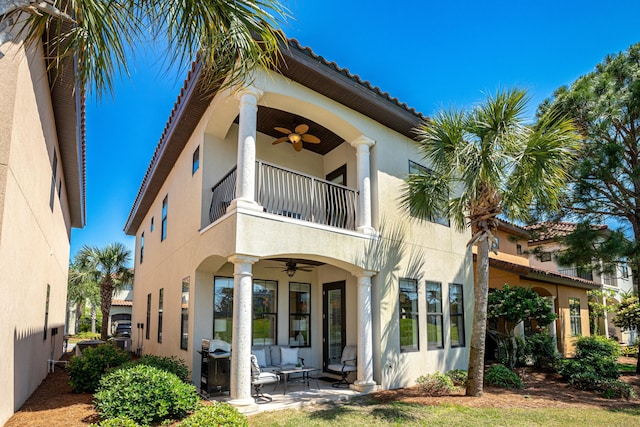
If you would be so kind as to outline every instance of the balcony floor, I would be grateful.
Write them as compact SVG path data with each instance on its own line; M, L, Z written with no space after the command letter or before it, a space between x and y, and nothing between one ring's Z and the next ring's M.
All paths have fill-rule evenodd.
M287 386L287 395L283 394L284 390L284 385L281 381L274 392L274 385L264 385L263 390L265 395L272 397L273 401L266 401L262 399L258 401L259 412L299 408L310 405L325 403L333 401L343 401L364 394L343 386L339 388L332 387L331 383L320 380L318 380L318 384L319 388L316 388L315 380L312 379L308 388L301 383L295 383L289 382ZM214 401L226 401L230 400L228 393L221 393L219 394L212 394L208 399Z

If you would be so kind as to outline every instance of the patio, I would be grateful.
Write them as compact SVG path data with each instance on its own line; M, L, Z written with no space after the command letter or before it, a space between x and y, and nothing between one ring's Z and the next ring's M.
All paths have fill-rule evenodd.
M272 398L272 401L258 400L259 412L295 408L334 401L342 401L365 394L345 387L334 388L331 383L319 379L318 384L319 388L316 388L315 379L312 379L309 387L301 383L290 382L287 387L287 394L284 394L284 385L281 380L276 389L271 385L265 385L263 389L264 394ZM214 401L227 401L232 399L228 393L211 394L208 399Z

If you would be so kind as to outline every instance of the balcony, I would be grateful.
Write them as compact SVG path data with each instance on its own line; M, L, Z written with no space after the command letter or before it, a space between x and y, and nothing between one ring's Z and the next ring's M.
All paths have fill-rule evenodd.
M558 272L568 276L580 278L586 280L593 281L593 274L591 270L586 270L582 268L570 267L572 268L559 268Z
M264 212L303 221L350 230L356 230L356 219L357 191L353 189L311 176L262 161L256 161L256 202L262 206ZM212 189L212 196L209 214L210 223L214 222L225 214L227 208L236 195L236 167L233 167Z

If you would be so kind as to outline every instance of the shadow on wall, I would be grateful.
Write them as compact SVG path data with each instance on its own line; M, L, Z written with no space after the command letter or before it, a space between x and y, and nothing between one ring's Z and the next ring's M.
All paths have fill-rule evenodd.
M13 384L14 411L18 410L27 399L47 376L49 359L58 360L62 354L64 334L64 324L47 327L46 336L43 328L14 329Z
M406 244L406 230L401 224L390 222L383 218L380 223L378 238L370 240L358 258L358 264L367 270L378 271L377 284L382 288L380 294L380 313L391 313L392 318L398 318L398 306L397 289L395 285L401 277L415 278L420 284L423 280L425 261L425 253L420 247ZM381 369L386 381L385 388L399 388L402 379L408 372L408 367L406 363L400 363L400 356L399 341L395 339L400 335L399 322L386 322L381 328L381 343L388 343L398 341L398 345L387 351L381 351ZM406 263L401 262L406 259Z

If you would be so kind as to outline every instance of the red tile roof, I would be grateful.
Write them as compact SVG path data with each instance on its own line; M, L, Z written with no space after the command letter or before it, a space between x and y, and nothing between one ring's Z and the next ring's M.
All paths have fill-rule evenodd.
M554 222L546 221L523 227L531 233L531 238L528 242L539 242L547 240L552 240L558 237L563 237L575 231L578 223L564 222ZM596 230L606 230L609 226L602 224L601 224L591 226Z
M132 301L115 299L113 300L112 301L112 306L132 306Z

